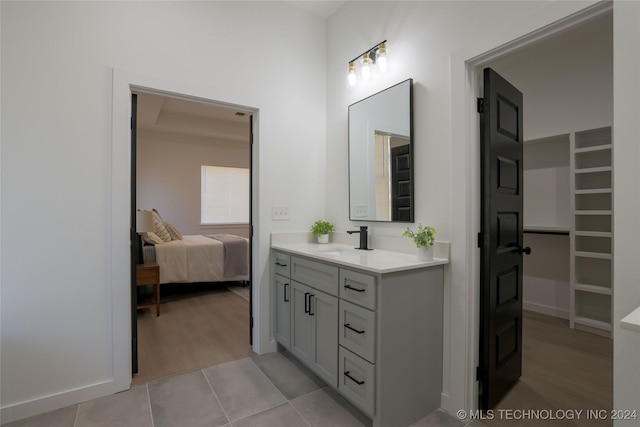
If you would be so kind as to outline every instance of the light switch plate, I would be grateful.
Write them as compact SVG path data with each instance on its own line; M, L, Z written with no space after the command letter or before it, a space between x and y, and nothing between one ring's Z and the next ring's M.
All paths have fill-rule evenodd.
M289 207L287 206L272 206L272 220L277 221L287 221L290 219L289 212Z

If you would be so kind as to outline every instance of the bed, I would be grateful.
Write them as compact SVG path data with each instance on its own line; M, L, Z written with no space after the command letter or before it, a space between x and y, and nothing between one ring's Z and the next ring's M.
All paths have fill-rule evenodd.
M188 283L238 281L250 281L248 268L249 248L248 239L238 236L226 234L202 235L182 235L171 224L164 222L154 209L154 233L144 233L143 262L148 263L157 263L160 268L160 283ZM164 227L159 227L161 221Z

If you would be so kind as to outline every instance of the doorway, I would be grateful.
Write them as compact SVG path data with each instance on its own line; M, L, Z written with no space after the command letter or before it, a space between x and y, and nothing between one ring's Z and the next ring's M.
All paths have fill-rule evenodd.
M504 409L611 409L613 397L612 368L612 342L606 336L605 308L611 312L610 290L608 300L596 307L599 322L591 321L585 332L572 329L576 313L580 314L581 290L576 291L574 273L574 234L581 235L580 227L571 225L580 221L573 203L580 204L583 194L606 194L600 186L584 189L570 176L578 167L570 166L571 144L582 136L611 126L613 118L612 49L612 14L609 8L562 32L495 60L483 62L482 67L491 67L521 90L524 96L524 199L524 246L531 246L532 255L524 259L523 377L497 406ZM588 231L589 237L610 238L606 231ZM584 290L597 290L599 302L608 291L590 286ZM583 95L600 100L597 106L583 101ZM506 420L496 420L494 425L505 425ZM601 272L590 271L590 275L602 276ZM527 172L528 157L530 166Z
M253 110L242 107L141 90L135 91L137 99L137 141L132 144L135 174L132 195L137 195L132 208L143 210L155 210L165 225L170 224L181 237L235 236L247 239L249 264L246 279L251 277L252 124ZM139 366L131 384L136 385L160 378L253 355L251 344L251 281L221 278L192 280L174 282L161 272L161 305L160 316L153 310L137 310L138 343ZM155 255L153 246L145 246L145 261L153 263ZM223 183L231 190L220 192ZM216 190L215 194L209 194L208 189Z

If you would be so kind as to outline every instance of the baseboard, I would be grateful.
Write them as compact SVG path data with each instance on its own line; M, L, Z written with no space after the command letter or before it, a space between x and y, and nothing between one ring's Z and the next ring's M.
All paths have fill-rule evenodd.
M0 409L0 422L3 424L19 420L54 410L77 404L86 401L110 395L122 390L115 390L115 381L111 379L106 381L46 396L5 406Z
M524 301L523 304L523 309L543 314L568 320L570 316L568 310L562 309L555 307L538 304Z
M440 408L441 408L448 412L451 411L450 404L450 398L448 394L443 392L441 392L441 399Z

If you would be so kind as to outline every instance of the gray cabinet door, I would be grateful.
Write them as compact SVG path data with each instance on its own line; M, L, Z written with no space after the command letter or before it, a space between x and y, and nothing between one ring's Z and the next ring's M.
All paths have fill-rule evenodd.
M311 299L311 316L313 320L314 341L315 345L314 352L314 365L316 373L326 382L334 387L337 387L338 338L338 300L337 298L313 289Z
M312 331L312 321L314 317L309 315L309 298L312 293L313 289L307 286L291 280L291 307L292 311L291 320L291 332L290 351L302 361L309 365L313 365L314 361L313 352L314 349Z
M278 342L286 348L290 350L291 322L291 292L290 279L276 274L275 277L275 289L276 307L275 314L276 318L275 325L275 337Z

